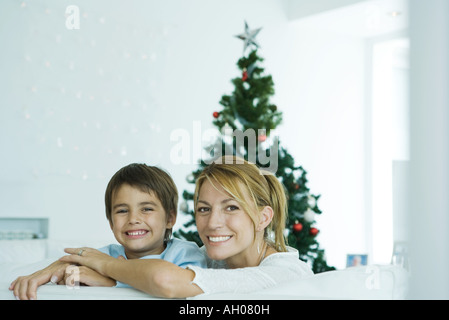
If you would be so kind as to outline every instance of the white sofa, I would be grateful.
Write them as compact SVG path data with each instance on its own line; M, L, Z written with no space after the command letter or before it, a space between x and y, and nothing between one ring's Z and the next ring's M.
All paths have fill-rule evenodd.
M287 283L271 288L248 294L225 293L209 295L203 294L190 299L197 300L278 300L317 299L377 299L386 300L407 298L408 272L401 267L388 265L369 265L371 266L355 267L322 273L300 280ZM84 243L77 241L25 240L1 240L0 245L0 299L14 299L12 292L8 290L9 284L19 276L28 274L45 267L64 254L62 248L83 246L100 247L105 243ZM37 294L40 300L49 299L53 300L80 299L85 300L92 299L123 300L158 299L137 290L126 288L81 287L75 288L69 288L63 285L56 285L48 284L40 287Z

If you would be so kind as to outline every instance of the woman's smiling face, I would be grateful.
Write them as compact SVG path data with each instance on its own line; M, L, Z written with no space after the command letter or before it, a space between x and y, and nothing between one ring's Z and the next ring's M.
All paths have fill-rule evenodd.
M206 180L201 186L196 206L196 222L199 235L206 248L208 256L212 259L217 260L225 260L230 267L237 267L248 266L248 261L254 258L255 244L254 225L251 219L238 202L221 187L218 183L213 185L210 181ZM249 199L249 196L246 192L244 201Z

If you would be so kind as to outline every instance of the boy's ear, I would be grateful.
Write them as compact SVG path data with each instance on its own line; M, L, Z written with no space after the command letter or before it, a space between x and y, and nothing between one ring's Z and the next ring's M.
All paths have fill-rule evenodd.
M109 221L109 223L111 230L113 230L113 226L112 219L107 220Z
M175 225L176 221L177 215L175 211L171 210L168 214L167 219L166 228L170 229Z
M266 206L262 209L261 214L261 218L259 222L257 230L259 231L263 231L271 222L273 218L274 213L272 208L270 206Z

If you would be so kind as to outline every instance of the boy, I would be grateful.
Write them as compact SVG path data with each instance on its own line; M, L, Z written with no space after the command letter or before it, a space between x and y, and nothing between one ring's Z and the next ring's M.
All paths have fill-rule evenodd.
M176 220L178 197L177 189L171 177L161 169L141 164L130 164L117 172L111 179L106 189L105 198L106 214L115 237L121 245L110 245L98 250L117 258L121 256L128 259L145 258L143 259L164 259L182 267L190 265L206 266L206 262L204 254L195 243L170 238L172 233L172 228ZM116 286L127 286L119 282Z
M116 239L121 245L112 244L98 250L116 258L133 259L163 259L183 267L190 265L197 265L201 267L206 267L206 262L204 254L195 243L171 238L172 228L176 221L178 196L177 189L171 177L164 171L156 167L133 163L120 169L110 180L106 189L105 196L106 216ZM14 290L14 294L18 299L34 298L38 286L49 281L51 276L51 281L56 283L55 274L61 272L62 264L58 261L48 267L29 276L16 279L10 286L10 290ZM129 287L129 286L106 277L86 267L80 267L79 279L80 283L93 286L106 286Z

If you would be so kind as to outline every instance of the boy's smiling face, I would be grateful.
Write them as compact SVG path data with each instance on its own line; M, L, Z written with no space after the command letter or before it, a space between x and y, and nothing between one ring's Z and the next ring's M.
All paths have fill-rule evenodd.
M166 213L158 197L153 193L144 192L138 188L123 183L113 194L111 208L112 208L110 225L115 237L120 244L124 246L126 255L128 259L139 258L148 255L158 254L162 253L165 248L164 241L166 229L172 228L176 220L176 215L172 212Z

